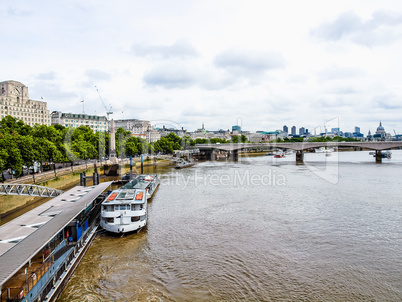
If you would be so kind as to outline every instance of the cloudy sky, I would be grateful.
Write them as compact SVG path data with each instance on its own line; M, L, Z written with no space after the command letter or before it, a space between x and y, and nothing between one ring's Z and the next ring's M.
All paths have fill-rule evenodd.
M0 9L1 66L0 81L17 80L29 87L30 98L38 100L42 97L48 104L48 109L69 112L105 115L106 110L96 90L96 86L107 108L112 107L114 119L136 118L149 120L158 125L164 124L194 130L201 127L203 122L208 130L227 129L236 124L249 131L281 129L283 125L305 127L312 131L321 127L339 127L344 131L353 132L355 126L360 126L363 133L375 130L381 119L387 132L402 132L402 0L357 1L290 0L286 1L254 0L243 1L233 0L173 0L123 1L83 0L53 1L3 0Z

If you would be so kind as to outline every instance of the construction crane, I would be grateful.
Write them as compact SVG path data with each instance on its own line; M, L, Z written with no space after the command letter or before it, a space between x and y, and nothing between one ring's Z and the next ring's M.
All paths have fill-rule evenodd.
M114 113L111 111L112 109L111 105L109 109L108 109L105 104L101 96L97 87L96 85L95 87L96 89L99 97L102 103L106 110L107 118L108 121L109 119L109 115L112 114Z

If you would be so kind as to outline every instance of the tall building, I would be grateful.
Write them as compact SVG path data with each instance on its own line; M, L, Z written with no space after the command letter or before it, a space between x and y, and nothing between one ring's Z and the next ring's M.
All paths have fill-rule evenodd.
M283 127L283 132L289 133L288 132L288 127L289 126L285 125Z
M28 87L21 83L16 81L5 81L0 83L0 119L8 115L10 115L17 119L22 120L26 124L32 126L36 124L43 125L51 125L51 119L49 111L47 108L47 103L43 101L29 100Z
M291 131L292 136L295 136L296 134L296 126L292 126Z
M236 126L232 126L232 132L233 134L238 133L238 134L241 133L241 126L235 125Z
M305 129L306 128L302 127L300 128L299 129L299 135L301 136L305 135Z
M352 133L353 137L357 138L361 138L365 136L360 132L360 127L355 126L354 128L354 132Z
M100 116L83 114L63 113L59 111L53 111L51 115L51 124L54 125L58 124L62 125L66 127L71 127L76 128L80 126L87 126L91 128L95 132L101 132L108 131L108 127L109 127L107 119L105 116Z

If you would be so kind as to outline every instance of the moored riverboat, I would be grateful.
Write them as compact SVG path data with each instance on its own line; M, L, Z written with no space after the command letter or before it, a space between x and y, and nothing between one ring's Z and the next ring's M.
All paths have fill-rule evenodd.
M153 195L158 187L160 183L160 180L159 175L155 174L138 174L133 180L126 184L123 188L142 189L146 191L148 199L152 198Z
M190 167L196 164L196 162L194 161L186 161L185 160L177 162L175 167L176 169L180 169L188 167Z
M0 301L55 301L65 286L92 242L99 223L100 204L106 196L101 193L112 183L108 182L90 187L78 186L58 196L5 224L0 227Z
M105 230L114 233L120 233L137 232L147 225L147 191L143 189L124 188L112 191L102 204L101 213L101 220L100 225Z
M103 229L109 232L118 233L138 232L147 225L148 212L147 205L148 201L154 194L160 183L159 175L145 174L140 174L120 188L111 192L102 204L101 213L101 220L100 224Z

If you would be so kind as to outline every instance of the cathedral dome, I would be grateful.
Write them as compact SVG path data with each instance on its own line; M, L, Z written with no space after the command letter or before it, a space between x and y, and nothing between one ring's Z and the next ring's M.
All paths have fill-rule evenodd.
M376 134L385 135L386 132L385 131L384 126L383 128L381 121L380 124L377 128L376 133Z
M377 127L377 131L384 131L384 127L382 125L380 121L380 125Z

